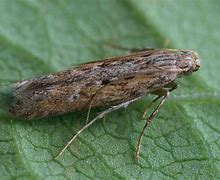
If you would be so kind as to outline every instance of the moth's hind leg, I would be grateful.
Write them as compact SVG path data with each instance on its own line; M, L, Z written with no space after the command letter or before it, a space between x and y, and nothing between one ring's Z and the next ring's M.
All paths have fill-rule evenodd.
M86 129L99 119L101 119L106 116L106 115L123 107L125 107L125 108L131 103L143 97L139 97L134 99L133 99L126 102L124 102L115 106L113 106L105 110L100 113L94 118L90 121L77 132L69 141L66 145L55 158L56 160L60 155L64 154L63 153L74 140Z

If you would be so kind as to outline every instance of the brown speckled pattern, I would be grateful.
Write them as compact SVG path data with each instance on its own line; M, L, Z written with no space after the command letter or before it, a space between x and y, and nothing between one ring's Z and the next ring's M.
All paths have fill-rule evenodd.
M199 69L199 60L198 55L195 51L183 50L159 49L154 49L123 56L110 58L103 60L82 64L75 68L49 75L38 77L28 80L21 81L15 84L14 102L10 110L10 112L16 116L26 119L39 118L66 113L88 108L92 100L91 106L94 107L119 104L148 93L152 93L156 90L160 89L182 75L189 74Z

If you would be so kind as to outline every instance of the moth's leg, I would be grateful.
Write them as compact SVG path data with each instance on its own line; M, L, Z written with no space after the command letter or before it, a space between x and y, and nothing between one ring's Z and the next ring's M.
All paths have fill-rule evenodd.
M164 96L164 93L165 95L167 90L161 89L156 91L155 91L150 94L158 95L157 96L157 97L151 101L151 103L146 106L148 107L146 107L142 117L145 118L146 116L147 110L155 103L163 96ZM170 83L165 86L164 88L168 88L169 93L170 92L177 88L178 87L177 83L173 81L173 82Z
M140 156L140 152L141 146L142 141L146 127L151 123L154 118L158 113L160 109L164 103L166 99L170 94L170 92L177 88L177 84L174 82L171 83L166 87L169 88L169 89L164 88L159 90L155 92L158 96L158 97L153 100L148 107L152 105L154 103L159 99L162 97L162 98L159 104L158 105L151 114L146 120L146 122L142 130L137 142L136 152L136 156L137 160L138 160Z
M99 93L99 92L105 88L107 86L102 86L104 87L99 88L96 92L90 99L88 102L89 104L88 113L87 111L86 125L88 123L89 119L92 106L94 101L96 97Z
M89 119L92 106L94 99L94 97L92 97L91 102L90 102L87 114L86 121L86 125L88 123Z
M89 105L87 114L86 123L87 124L89 120L91 109L94 101L97 95L99 95L99 94L103 89L107 87L108 86L104 86L100 88L99 88L93 96L89 99L88 103ZM112 84L116 82L117 81L113 81L108 84Z
M178 87L178 84L177 83L173 81L174 82L168 83L170 84L165 85L165 88L168 88L169 92L173 91L174 90Z
M156 101L157 103L157 99L158 100L163 96L157 96L156 98L152 100L150 104L149 103L145 109L144 114L143 112L142 118L145 118L147 113L147 111Z
M134 99L133 99L129 101L125 102L115 106L113 106L105 110L100 113L94 118L90 121L75 134L69 141L66 145L55 158L56 160L60 155L64 154L63 153L74 140L86 129L99 119L101 119L107 115L108 114L123 107L125 107L125 108L131 103L143 97L139 97Z

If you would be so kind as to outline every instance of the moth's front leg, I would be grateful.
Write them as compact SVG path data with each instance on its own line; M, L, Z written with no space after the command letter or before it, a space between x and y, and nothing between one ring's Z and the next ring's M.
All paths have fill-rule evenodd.
M177 83L173 81L173 82L170 83L166 85L162 88L152 92L150 93L161 97L166 95L168 93L166 92L171 92L177 88L178 86L178 84Z
M140 155L141 143L143 138L144 132L147 126L151 123L154 118L158 113L159 111L166 99L170 94L170 92L177 88L177 84L175 82L171 82L164 87L156 91L155 91L151 93L157 95L157 97L149 104L144 112L143 117L147 116L146 115L147 110L158 100L161 98L162 98L157 106L154 110L146 120L146 122L138 139L137 144L136 153L136 157L138 160Z

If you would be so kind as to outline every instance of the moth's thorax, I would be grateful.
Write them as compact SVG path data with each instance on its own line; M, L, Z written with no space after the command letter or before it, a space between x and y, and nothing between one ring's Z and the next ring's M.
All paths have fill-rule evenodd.
M175 72L180 75L179 76L192 73L200 68L200 62L198 53L194 51L186 50L167 50L164 52L165 51L161 51L161 55L160 53L157 53L152 59L152 65L162 70L167 71Z

